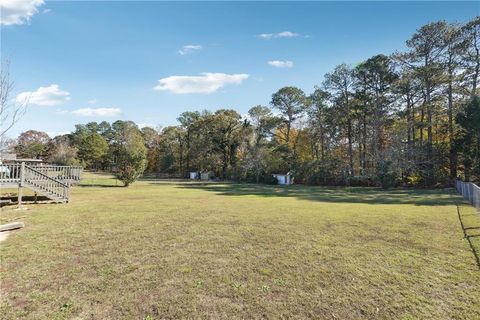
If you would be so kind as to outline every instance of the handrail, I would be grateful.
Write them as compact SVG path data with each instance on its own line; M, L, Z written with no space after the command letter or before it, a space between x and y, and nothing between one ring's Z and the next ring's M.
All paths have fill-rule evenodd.
M29 165L39 171L43 172L51 177L61 180L79 181L81 173L84 168L77 166L66 166L44 165L33 165L35 166Z
M63 181L67 181L71 183L80 181L83 168L79 166L65 166L45 165L41 165L36 164L28 166L47 175L52 178ZM21 165L20 163L9 163L5 164L0 164L0 182L14 183L20 181L20 177Z
M25 168L21 183L25 183L29 185L44 191L52 194L62 199L63 200L68 201L69 195L68 190L70 185L54 178L53 178L30 166L25 165L24 168Z
M60 184L68 187L68 184L54 178L49 176L48 175L43 173L35 168L34 168L30 166L25 165L25 168L33 171L39 175L47 180L52 180L59 183Z
M20 182L21 174L21 164L1 164L0 167L0 181L8 183L15 183Z

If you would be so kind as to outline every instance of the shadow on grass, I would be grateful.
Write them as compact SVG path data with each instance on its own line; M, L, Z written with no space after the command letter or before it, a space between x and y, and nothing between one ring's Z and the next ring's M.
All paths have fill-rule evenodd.
M84 188L94 187L105 188L123 188L124 186L120 184L118 185L99 184L80 184L77 186Z
M36 200L39 203L51 202L54 203L51 199L45 196L39 195L36 197L32 195L26 195L22 196L22 201L26 204L34 204ZM6 202L0 203L0 208L6 207L9 206L17 206L18 204L18 199L17 195L14 195L10 196L1 196L0 200L6 200L11 202Z
M154 185L165 185L186 186L202 186L217 185L220 183L226 185L233 184L230 182L206 181L195 180L185 179L139 179L139 181L143 181L149 184Z
M253 195L261 197L293 197L305 200L324 202L351 203L384 204L402 204L425 205L455 205L459 199L453 196L454 192L453 189L437 189L433 190L415 189L399 189L385 190L378 188L352 187L335 187L301 186L297 185L291 186L275 186L244 184L224 184L192 185L185 184L177 186L180 188L195 188L228 196L248 196Z
M464 237L468 242L471 250L475 258L477 266L480 271L480 241L475 238L480 238L480 233L477 232L480 230L480 221L478 213L470 214L464 214L472 209L469 204L462 203L457 205L457 211L460 224L463 231Z

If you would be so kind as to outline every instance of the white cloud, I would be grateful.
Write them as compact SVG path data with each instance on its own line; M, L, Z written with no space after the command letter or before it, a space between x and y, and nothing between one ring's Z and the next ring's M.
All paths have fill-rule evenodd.
M44 4L44 0L0 0L0 25L8 25L23 24L28 23L33 15L37 13L40 6Z
M194 52L202 49L202 46L200 45L193 45L189 44L191 45L186 45L181 48L178 52L181 55L185 55L190 54Z
M95 98L90 100L89 99L88 104L89 104L93 105L97 103L99 101Z
M278 68L292 68L293 66L293 62L288 60L271 60L273 61L268 61L267 63L272 66Z
M52 106L59 105L65 102L70 100L70 93L66 91L61 90L57 84L52 84L47 87L39 87L36 91L30 92L22 92L16 96L16 101L19 103L23 103L27 101L29 104L41 106Z
M153 88L154 90L165 91L169 91L176 94L201 93L208 94L216 91L227 84L240 84L250 76L247 74L236 74L214 73L201 73L201 76L172 76L158 80L158 85Z
M109 117L116 116L120 114L121 114L121 109L117 108L82 108L69 112L72 114L80 116L91 117Z
M304 37L309 37L307 36L303 36L297 33L296 33L289 31L282 31L284 32L274 33L263 33L259 35L259 37L264 39L283 38Z

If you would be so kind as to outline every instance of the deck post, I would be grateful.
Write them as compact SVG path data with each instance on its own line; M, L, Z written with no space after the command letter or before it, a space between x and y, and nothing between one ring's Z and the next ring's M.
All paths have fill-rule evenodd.
M64 185L63 188L63 197L66 202L68 202L69 198L69 194L68 193L69 189L68 186Z
M22 162L21 165L20 174L20 178L18 194L18 208L21 208L22 204L23 189L24 185L25 175L25 162Z

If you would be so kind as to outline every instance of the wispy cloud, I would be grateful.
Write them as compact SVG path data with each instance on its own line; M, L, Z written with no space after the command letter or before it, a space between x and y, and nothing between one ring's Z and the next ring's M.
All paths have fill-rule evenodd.
M203 47L200 45L194 45L190 44L182 47L178 52L181 55L187 55L199 50L201 50Z
M275 33L263 33L258 36L265 39L280 38L291 38L301 36L298 34L293 32L287 31L283 31L285 32Z
M70 93L66 91L61 90L57 84L52 84L47 87L39 87L36 91L28 92L22 92L16 96L16 101L19 103L23 103L27 101L29 104L41 106L52 106L59 105L65 102L70 100Z
M292 68L294 64L293 63L292 61L286 60L271 60L273 61L268 61L267 63L272 66L278 68Z
M33 15L37 13L40 6L44 4L44 0L0 0L0 25L15 25L28 23Z
M240 84L250 76L247 74L236 74L214 73L201 73L201 76L171 76L158 80L158 85L153 88L154 90L165 91L169 91L176 94L201 93L205 94L212 93L216 91L227 84Z
M91 117L111 117L116 116L121 114L121 109L117 108L79 108L81 109L74 110L69 113L80 116Z
M294 32L288 31L282 31L284 32L272 33L263 33L258 35L260 38L268 40L270 39L285 38L291 38L300 37L307 38L310 36L306 35L302 35Z
M90 100L89 99L88 104L94 105L99 101L95 98Z

